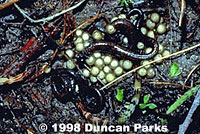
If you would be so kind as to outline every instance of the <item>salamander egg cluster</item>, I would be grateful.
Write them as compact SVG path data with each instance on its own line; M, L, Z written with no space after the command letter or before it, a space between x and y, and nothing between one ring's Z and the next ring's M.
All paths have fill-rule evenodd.
M64 54L67 58L68 60L65 62L64 62L63 66L64 68L73 69L75 68L75 64L72 59L74 58L76 53L78 53L82 51L87 47L91 44L90 43L91 35L87 32L83 31L82 29L78 29L77 31L76 29L75 35L73 40L74 42L75 48L73 49L67 49L64 53Z
M151 38L155 38L155 34L164 34L166 31L167 30L165 25L164 22L163 16L162 18L158 13L154 12L154 13L149 14L147 19L146 20L145 26L141 28L141 32L145 35L146 35Z
M84 30L79 29L77 30L76 30L74 39L75 49L75 50L79 52L84 50L84 49L90 45L90 34L87 32L82 31Z
M164 23L163 24L164 20L158 13L154 12L155 13L149 14L145 24L147 26L141 28L141 32L145 35L151 38L155 38L155 33L162 34L164 34L166 31L166 27ZM170 52L169 51L165 49L163 45L159 44L159 51L157 55L153 58L148 60L144 60L140 62L140 65L143 65L147 64L153 60L159 60L155 63L160 64L164 61L160 60L157 59L159 59L170 54ZM155 76L155 69L151 66L153 65L148 65L138 70L138 74L143 77L152 78ZM152 48L146 48L145 50L145 54L151 53L152 52ZM142 43L138 43L137 47L138 49L142 49L144 48Z
M111 82L117 77L123 74L124 72L129 70L132 69L133 65L132 61L128 60L118 60L109 55L106 55L99 52L94 52L93 55L92 55L87 59L86 60L87 65L91 66L90 67L90 69L88 69L84 68L82 71L84 76L90 78L91 82L96 83L99 78L103 83Z
M158 59L159 59L170 54L171 53L167 50L165 50L163 45L159 44L159 51L157 55L152 59L146 60L142 60L140 63L140 65L145 65L147 66L144 67L138 70L138 74L143 77L152 78L156 75L155 70L152 65L148 65L145 64L147 64L152 61L155 60L158 60L157 62L156 63L156 64L160 64L164 61L163 60L159 60ZM152 50L150 48L146 48L145 51L146 53L150 53Z

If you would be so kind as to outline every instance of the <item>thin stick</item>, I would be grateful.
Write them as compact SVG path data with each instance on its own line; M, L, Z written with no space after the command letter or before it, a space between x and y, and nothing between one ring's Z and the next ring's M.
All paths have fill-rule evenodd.
M150 84L157 85L170 85L175 86L181 88L185 85L183 85L175 83L167 82L162 81L164 82L154 81L156 82L152 81L154 82L150 82ZM184 87L188 88L192 88L193 87L187 86Z
M189 125L192 121L192 117L197 108L200 104L200 91L199 89L196 95L192 105L185 120L184 119L183 125L182 123L179 127L178 134L184 134L189 126Z
M191 70L186 79L184 82L183 89L184 89L186 83L194 71L200 67L200 63L198 64Z
M51 58L48 64L46 65L42 68L34 75L29 79L25 82L27 82L31 81L36 78L42 75L48 68L54 59L58 51L58 49L56 49L54 53L53 53Z
M106 88L110 86L119 80L125 77L130 74L134 73L135 72L141 68L146 67L144 66L149 65L161 60L167 59L173 56L175 56L179 54L181 54L196 48L199 47L200 47L200 43L198 44L193 46L182 50L171 54L158 59L150 62L147 64L142 65L133 69L126 73L120 76L114 80L107 84L101 88L100 89L100 90L104 90Z
M180 2L181 8L181 13L179 19L179 27L183 26L182 25L182 21L183 21L184 14L186 7L186 1L185 0L181 0L181 4Z
M59 16L64 14L75 9L80 6L80 5L86 1L87 0L82 0L82 1L71 7L58 13L48 17L36 20L33 19L26 14L24 10L20 8L17 4L14 4L14 5L20 13L32 23L34 23L47 22L54 19Z
M170 26L169 24L170 28L170 48L169 46L170 49L170 53L172 53L173 37L172 34L173 34L172 29L172 20L171 11L170 0L168 0L169 16L170 21L169 19L170 22ZM170 59L170 63L171 65L171 61Z
M79 29L88 24L92 22L101 16L103 15L101 14L97 14L97 15L91 18L80 25L68 34L66 35L64 39L61 43L62 44L64 44L65 40L70 36L78 29Z
M8 1L8 2L1 5L0 6L0 11L3 10L3 9L8 7L14 4L15 3L16 3L20 0L12 0Z

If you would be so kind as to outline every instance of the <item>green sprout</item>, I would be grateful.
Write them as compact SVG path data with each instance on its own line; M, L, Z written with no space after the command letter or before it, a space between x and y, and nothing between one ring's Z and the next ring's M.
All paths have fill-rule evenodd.
M177 63L173 63L170 68L170 72L169 73L171 78L177 77L177 76L181 74L181 70L180 72L179 67Z
M121 0L121 6L125 6L123 5L128 6L130 5L128 4L133 4L134 0Z
M123 101L123 89L117 88L117 92L116 99L121 102Z
M183 95L174 102L168 109L166 113L166 114L170 114L171 113L175 110L183 103L198 91L199 87L197 86L195 87L194 87L190 89L186 92L183 94L185 95Z
M149 101L150 95L151 94L148 94L144 96L143 99L143 103L139 104L140 109L144 109L148 107L150 109L154 109L158 106L156 104L152 103L146 103Z

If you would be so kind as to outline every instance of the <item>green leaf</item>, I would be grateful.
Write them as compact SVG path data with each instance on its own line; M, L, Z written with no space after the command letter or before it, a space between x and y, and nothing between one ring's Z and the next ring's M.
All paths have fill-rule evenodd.
M149 101L150 95L151 94L148 94L143 97L143 101L145 104Z
M198 91L199 87L197 86L195 87L190 89L186 92L171 105L167 111L166 114L170 114L171 113L175 110L184 102Z
M146 105L150 108L148 109L154 109L158 106L157 105L153 103L150 103Z
M123 89L118 88L117 91L116 99L121 102L123 101Z
M170 73L170 77L173 77L171 78L176 77L181 74L181 70L180 72L179 67L177 63L173 63L170 68L170 72L168 73Z
M139 104L140 109L144 109L148 106L146 104Z
M125 6L123 5L128 6L130 4L134 3L134 0L121 0L121 6Z
M125 6L124 5L128 6L128 4L126 0L121 0L121 6Z
M158 118L163 124L167 124L168 123L167 119L162 118Z

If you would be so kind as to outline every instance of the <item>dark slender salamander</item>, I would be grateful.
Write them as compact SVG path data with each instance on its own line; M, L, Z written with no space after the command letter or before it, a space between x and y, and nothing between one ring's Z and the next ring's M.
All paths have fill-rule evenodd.
M97 113L101 111L104 108L105 104L104 93L103 91L99 91L98 89L94 87L90 87L88 83L89 82L84 79L83 79L81 75L73 70L68 70L63 68L59 68L57 69L52 71L51 74L52 72L51 82L52 90L55 96L60 102L65 103L69 101L74 102L74 103L81 102L87 110L93 113ZM76 89L78 86L78 90Z
M131 16L133 16L137 14L138 15L136 24L135 25L138 30L141 28L142 23L141 23L144 19L144 14L142 10L135 8L133 9L132 10L128 12L127 17L130 21L131 20Z
M93 44L84 50L85 54L89 54L88 55L97 50L110 53L111 54L115 56L116 55L117 55L124 58L132 60L140 60L147 59L151 58L157 54L158 50L158 44L155 44L154 47L153 51L151 53L147 54L137 54L133 52L128 49L117 45L112 42L95 42L97 43L93 43Z
M110 24L113 25L115 27L116 31L117 32L123 34L128 38L129 44L134 46L135 47L137 42L142 42L146 45L152 47L154 47L154 44L157 44L157 41L154 39L150 38L146 36L141 33L140 29L139 27L139 31L129 20L125 19L119 19L114 21Z

